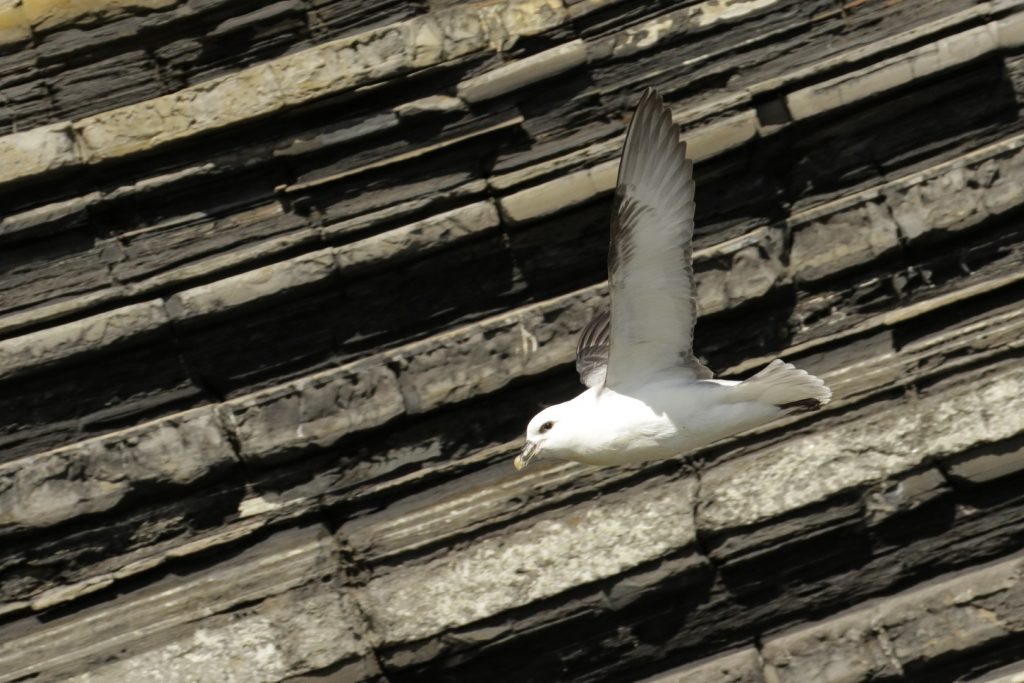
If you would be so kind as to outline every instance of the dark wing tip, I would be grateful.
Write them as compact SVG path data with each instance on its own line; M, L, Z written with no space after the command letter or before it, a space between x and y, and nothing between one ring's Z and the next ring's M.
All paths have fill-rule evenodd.
M677 155L685 160L687 148L685 141L680 140L680 126L673 121L671 109L665 104L660 94L652 87L646 87L643 92L627 128L620 159L625 163L620 165L619 181L638 171L636 165L642 162L644 157L661 156L665 147L674 148Z
M627 130L627 138L628 140L630 130L642 125L646 127L653 125L658 115L662 110L666 109L661 95L652 87L648 86L643 91L633 111Z
M596 313L587 324L580 334L577 346L577 352L578 354L585 349L606 346L608 342L610 314L607 310Z
M603 384L605 376L610 345L610 314L607 310L595 315L583 330L580 335L577 346L576 367L583 385L590 387Z
M655 106L659 105L663 105L663 99L657 90L653 86L648 86L644 88L637 107L648 101L652 101Z

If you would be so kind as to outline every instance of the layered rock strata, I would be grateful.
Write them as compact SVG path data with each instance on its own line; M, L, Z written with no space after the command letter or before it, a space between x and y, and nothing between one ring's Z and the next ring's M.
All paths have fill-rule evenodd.
M123 0L100 2L0 1L0 630L0 680L669 681L728 683L1017 680L1024 665L1021 539L1024 535L1024 223L1024 1L519 0L467 3L438 0ZM576 334L606 302L605 265L610 197L627 116L644 86L662 91L697 161L698 353L723 377L743 377L776 356L797 362L830 383L836 399L820 414L792 418L675 461L612 470L545 462L519 476L510 465L529 416L578 389L572 365Z

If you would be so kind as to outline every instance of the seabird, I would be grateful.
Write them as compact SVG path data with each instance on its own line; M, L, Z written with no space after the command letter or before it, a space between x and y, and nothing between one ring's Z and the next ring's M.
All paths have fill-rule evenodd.
M831 391L820 379L777 358L744 382L714 379L712 372L693 355L693 330L697 314L692 259L694 184L691 160L686 158L686 146L661 97L650 87L643 94L626 133L615 190L608 265L610 311L597 314L580 334L575 363L586 390L571 400L544 409L528 423L525 448L513 463L520 470L538 456L594 465L616 465L674 457L794 412L819 409L831 399Z

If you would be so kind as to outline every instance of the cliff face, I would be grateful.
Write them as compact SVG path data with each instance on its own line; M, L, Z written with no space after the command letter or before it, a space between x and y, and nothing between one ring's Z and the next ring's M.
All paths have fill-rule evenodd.
M1011 680L1024 651L1024 390L1024 125L1024 2L949 0L513 0L473 3L405 0L0 0L0 681L544 681L653 680L719 683ZM669 102L697 160L698 351L720 376L740 377L781 356L825 378L836 394L828 409L722 443L685 460L608 470L545 462L519 476L510 466L529 416L579 389L571 364L577 332L603 305L610 192L627 117L643 87L656 86Z

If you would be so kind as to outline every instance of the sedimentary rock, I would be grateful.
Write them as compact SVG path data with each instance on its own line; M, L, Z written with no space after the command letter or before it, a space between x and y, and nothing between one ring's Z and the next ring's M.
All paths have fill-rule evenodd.
M1020 540L1024 531L1022 395L1024 207L1024 3L917 0L836 4L831 0L721 0L639 3L624 0L360 1L125 0L77 3L20 0L0 5L0 552L0 680L684 681L726 683L1013 680L1021 668ZM820 414L790 418L673 461L607 471L551 462L518 476L510 466L526 421L542 405L575 393L574 338L606 301L606 241L618 153L631 109L644 86L662 91L697 163L696 263L700 312L696 350L721 377L744 377L777 356L795 361L829 381L836 399Z

